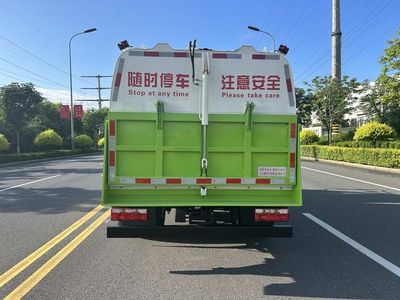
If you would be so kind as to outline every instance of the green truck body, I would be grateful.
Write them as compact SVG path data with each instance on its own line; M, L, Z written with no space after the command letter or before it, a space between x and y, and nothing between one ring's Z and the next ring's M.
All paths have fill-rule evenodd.
M151 224L163 225L164 213L176 208L179 221L200 219L209 213L214 221L218 209L229 212L231 216L240 216L232 224L251 224L258 221L279 220L287 221L288 216L287 207L302 206L300 163L297 122L293 81L289 64L282 53L271 53L257 52L253 47L245 46L235 51L213 51L206 49L199 51L176 50L165 44L159 44L151 49L129 48L123 51L117 62L113 79L110 110L105 125L105 142L102 187L102 204L115 208L114 220L129 220L139 218L144 225L148 221L148 213L156 214L162 220Z
M156 113L132 113L110 112L106 125L105 162L103 168L103 184L102 205L140 207L213 206L255 206L260 207L279 206L301 206L301 183L300 168L295 168L295 180L290 182L290 172L283 176L258 177L258 166L285 167L290 171L291 154L291 124L296 124L296 116L284 115L253 115L250 121L247 115L210 115L207 136L207 151L208 161L207 176L202 177L200 168L202 131L197 115L189 114L164 113L160 116ZM108 171L110 159L109 142L109 126L111 119L115 124L115 146L114 159L115 176L110 178ZM179 179L208 179L212 182L203 181L199 184L186 183ZM258 179L265 184L245 184L245 179ZM200 196L200 186L207 186L207 196ZM157 179L169 179L168 184L157 184ZM297 155L295 165L299 166L299 156ZM135 179L141 179L142 184L136 184ZM228 184L223 180L227 178L232 179ZM297 153L299 149L296 141Z

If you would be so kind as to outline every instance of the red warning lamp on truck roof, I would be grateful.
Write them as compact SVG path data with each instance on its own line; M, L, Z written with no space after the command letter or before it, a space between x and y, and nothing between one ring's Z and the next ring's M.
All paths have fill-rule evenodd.
M119 44L118 42L118 46L121 51L129 47L129 44L127 40L125 40L121 41Z
M279 52L285 55L289 52L289 48L286 46L281 44L278 49L278 53Z

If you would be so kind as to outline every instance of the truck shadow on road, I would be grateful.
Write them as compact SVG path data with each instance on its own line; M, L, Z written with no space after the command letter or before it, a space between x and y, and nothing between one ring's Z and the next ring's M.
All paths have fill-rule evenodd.
M245 281L251 280L255 287L258 281L264 295L269 296L288 297L366 299L396 299L400 293L398 278L315 224L302 215L302 212L311 212L323 219L328 218L325 214L329 214L333 218L342 218L343 222L350 222L354 216L354 209L358 209L359 214L367 217L359 223L355 222L352 226L379 226L372 220L368 220L368 212L379 210L391 215L399 214L400 205L395 205L395 212L392 205L387 206L383 203L400 203L400 196L379 191L351 190L334 191L320 190L304 190L305 207L293 209L291 222L295 229L295 236L290 239L265 238L259 239L249 239L245 237L223 237L219 236L170 238L162 237L151 239L167 243L153 245L157 247L177 248L186 248L185 254L196 256L201 251L203 257L209 255L211 263L217 264L211 269L194 263L193 268L180 269L171 270L170 274L178 276L238 276ZM237 261L231 262L235 255L231 250L247 251ZM246 261L253 262L258 259L256 255L252 256L251 252L258 252L259 263L253 263L246 265ZM370 203L382 203L376 207ZM230 245L237 242L240 245ZM233 282L227 279L227 284ZM241 281L235 281L240 286ZM348 229L344 227L345 234Z
M335 257L332 251L333 247L321 245L319 241L299 241L267 240L261 241L251 241L239 246L179 246L187 248L209 249L213 251L234 249L246 251L259 251L268 255L261 263L235 267L217 266L211 269L172 270L169 274L188 276L239 276L244 280L251 280L255 283L260 282L260 287L264 295L270 296L291 297L351 299L394 299L399 292L394 276L389 281L378 274L365 274L357 268L356 264L347 262L348 257L342 253Z

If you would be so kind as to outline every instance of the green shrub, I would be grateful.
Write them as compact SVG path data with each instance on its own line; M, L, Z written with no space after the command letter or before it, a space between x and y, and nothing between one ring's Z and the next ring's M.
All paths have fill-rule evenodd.
M51 150L60 149L63 145L63 138L52 129L48 129L44 131L39 133L36 137L34 141L34 144L38 149L43 150Z
M305 130L304 130L300 132L300 143L303 145L308 145L319 141L319 139L318 135L311 131Z
M86 149L91 147L93 144L93 140L89 136L85 134L83 134L76 136L74 139L76 148L82 149Z
M0 134L0 152L7 151L9 148L9 143L5 136L2 134Z
M97 143L97 145L99 148L103 148L104 146L104 137L103 137L99 139Z
M377 141L387 140L394 137L395 133L394 129L387 125L376 122L370 122L365 124L356 130L355 134L353 139L357 141L371 141L375 143Z
M332 141L333 143L345 141L352 141L355 133L355 130L351 130L345 133L340 133L332 135Z
M326 135L324 135L320 137L318 142L316 143L319 145L327 145L329 144L328 140L328 136Z
M300 146L302 156L339 161L384 167L393 168L400 168L400 149L381 149L359 148L351 148L328 146L309 145Z

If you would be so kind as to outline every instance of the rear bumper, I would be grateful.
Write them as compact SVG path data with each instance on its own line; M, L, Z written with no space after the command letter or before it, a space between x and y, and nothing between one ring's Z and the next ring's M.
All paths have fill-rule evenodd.
M290 225L277 225L270 227L265 227L221 226L210 226L173 225L167 226L132 227L120 226L107 226L107 238L119 238L136 237L154 239L163 239L178 238L183 241L186 239L201 238L214 238L221 240L234 238L235 239L242 239L258 237L292 237L293 233L293 227Z

